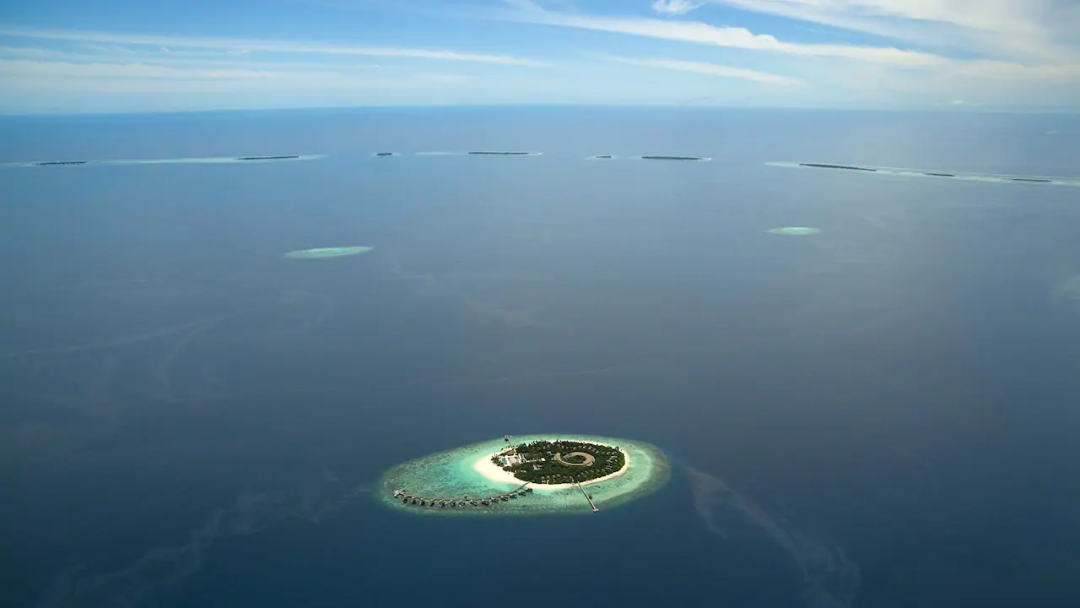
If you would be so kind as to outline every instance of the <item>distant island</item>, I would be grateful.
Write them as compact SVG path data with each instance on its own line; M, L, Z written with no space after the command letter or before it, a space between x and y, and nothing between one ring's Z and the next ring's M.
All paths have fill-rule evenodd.
M566 440L547 441L539 440L510 447L492 456L491 461L520 481L541 484L583 483L614 474L622 470L627 462L626 454L617 447L584 441Z
M83 161L46 161L42 162L34 163L34 166L56 166L79 165L83 165L87 164L87 161Z
M237 157L236 160L243 161L255 161L278 160L299 159L300 155L280 155L278 156L253 156Z
M680 161L699 161L710 160L705 157L683 156L670 156L650 155L649 155L639 157L644 160L657 160Z
M969 181L1040 185L1068 186L1075 187L1080 186L1080 179L1066 177L969 173L963 173L946 170L936 170L832 163L784 161L767 161L766 165L778 167L797 168L830 169L855 174L907 177L932 178L946 178L956 181Z
M468 151L467 155L496 155L519 156L532 156L540 154L536 152L518 151Z
M821 163L799 163L800 166L811 168L817 168L838 169L862 171L872 172L876 172L876 169L864 167L848 165L844 165Z

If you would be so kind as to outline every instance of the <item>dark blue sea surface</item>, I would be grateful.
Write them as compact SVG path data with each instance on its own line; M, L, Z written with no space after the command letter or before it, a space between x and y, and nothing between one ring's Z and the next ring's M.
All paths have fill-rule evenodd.
M0 119L0 162L317 154L321 160L256 164L0 168L0 605L70 607L602 606L911 607L1080 606L1080 476L1080 189L1032 183L980 183L766 166L765 161L844 163L941 171L1069 176L1080 174L1080 118L1074 115L568 108L441 108ZM422 518L383 509L371 494L385 469L425 454L502 435L565 431L637 439L663 447L675 473L665 489L634 504L579 518ZM350 245L375 247L367 254L328 260L288 260L289 250ZM542 157L415 156L416 151L528 150ZM631 160L642 154L710 156L709 163ZM811 237L768 234L782 225L819 228Z

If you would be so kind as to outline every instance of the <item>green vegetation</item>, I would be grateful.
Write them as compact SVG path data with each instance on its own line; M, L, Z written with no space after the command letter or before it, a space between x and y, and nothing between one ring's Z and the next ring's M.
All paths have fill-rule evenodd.
M621 470L626 462L625 454L616 447L578 441L538 441L517 445L493 457L493 461L522 481L544 484L553 484L583 482L603 477ZM503 459L509 457L510 464L504 465Z

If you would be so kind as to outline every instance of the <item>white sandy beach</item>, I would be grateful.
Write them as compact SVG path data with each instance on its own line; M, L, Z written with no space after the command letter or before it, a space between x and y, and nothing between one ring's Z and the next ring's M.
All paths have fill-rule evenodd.
M502 483L522 484L523 482L492 462L491 458L497 454L501 454L505 449L495 453L484 455L474 463L473 468L486 479L493 482ZM624 466L617 471L608 475L582 483L583 486L598 483L625 474L630 466L630 456L628 452L620 448L625 457ZM543 484L530 482L528 486L538 490L558 490L576 487L577 484L568 483L558 484Z

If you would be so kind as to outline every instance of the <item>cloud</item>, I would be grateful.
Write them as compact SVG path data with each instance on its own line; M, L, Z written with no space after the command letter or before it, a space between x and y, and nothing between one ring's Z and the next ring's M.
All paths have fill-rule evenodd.
M1076 40L1074 32L1080 30L1080 6L1069 0L698 0L695 5L717 4L757 13L768 14L896 39L948 48L963 48L982 51L1006 57L1039 57L1050 60L1075 51Z
M126 49L117 49L106 47L81 47L75 51L30 47L0 46L0 60L24 60L40 62L59 62L79 65L92 64L148 64L181 68L232 68L246 70L270 70L325 71L331 69L341 71L374 71L386 69L388 65L366 62L337 62L331 63L315 61L261 61L240 53L178 53L152 49L142 52L132 52Z
M640 59L617 56L605 56L604 60L636 66L690 72L728 78L738 78L772 85L787 86L807 86L804 81L797 79L764 72L709 63L666 59Z
M654 0L651 7L657 12L669 14L684 14L697 9L702 6L703 2L696 0Z
M814 84L813 91L799 97L800 101L820 104L855 103L902 105L936 105L943 99L976 99L991 105L1061 107L1075 106L1080 96L1080 62L1067 53L1059 53L1049 60L1029 53L1010 57L999 44L1000 57L967 51L963 57L931 52L925 48L945 48L946 44L908 47L792 42L737 26L720 26L688 19L586 14L548 9L531 0L505 0L514 10L507 18L521 22L760 52L761 61L768 61L766 72L783 71L788 77ZM730 6L868 31L885 32L896 25L928 41L973 40L980 36L1014 39L1021 48L1035 49L1037 45L1018 42L1036 39L1040 27L1015 0L994 0L989 16L968 16L959 0L919 0L908 3L891 0L708 0ZM679 66L690 71L702 71L691 55L689 65ZM1010 34L988 34L986 28L997 28ZM1008 25L1015 18L1020 24Z
M715 26L701 22L632 17L612 17L549 11L529 0L509 0L509 4L519 9L508 18L518 21L546 25L608 32L721 47L727 47L804 56L831 57L906 66L926 66L942 63L946 58L923 52L888 47L830 44L811 44L784 42L771 35L757 34L743 27Z
M217 66L189 67L148 63L79 63L63 61L0 60L0 85L10 90L31 91L92 91L96 93L164 93L197 92L203 93L281 91L299 88L322 92L440 86L452 86L469 81L466 76L446 73L402 73L391 75L373 75L369 72L354 70L331 70L324 66L276 66L269 64L254 68Z
M247 39L200 37L180 37L84 31L16 29L18 28L0 28L0 35L10 37L70 41L134 47L152 47L169 52L175 49L212 49L220 51L289 53L304 54L343 55L470 62L523 66L539 66L540 62L530 59L507 55L478 54L447 50L389 47L374 47Z

